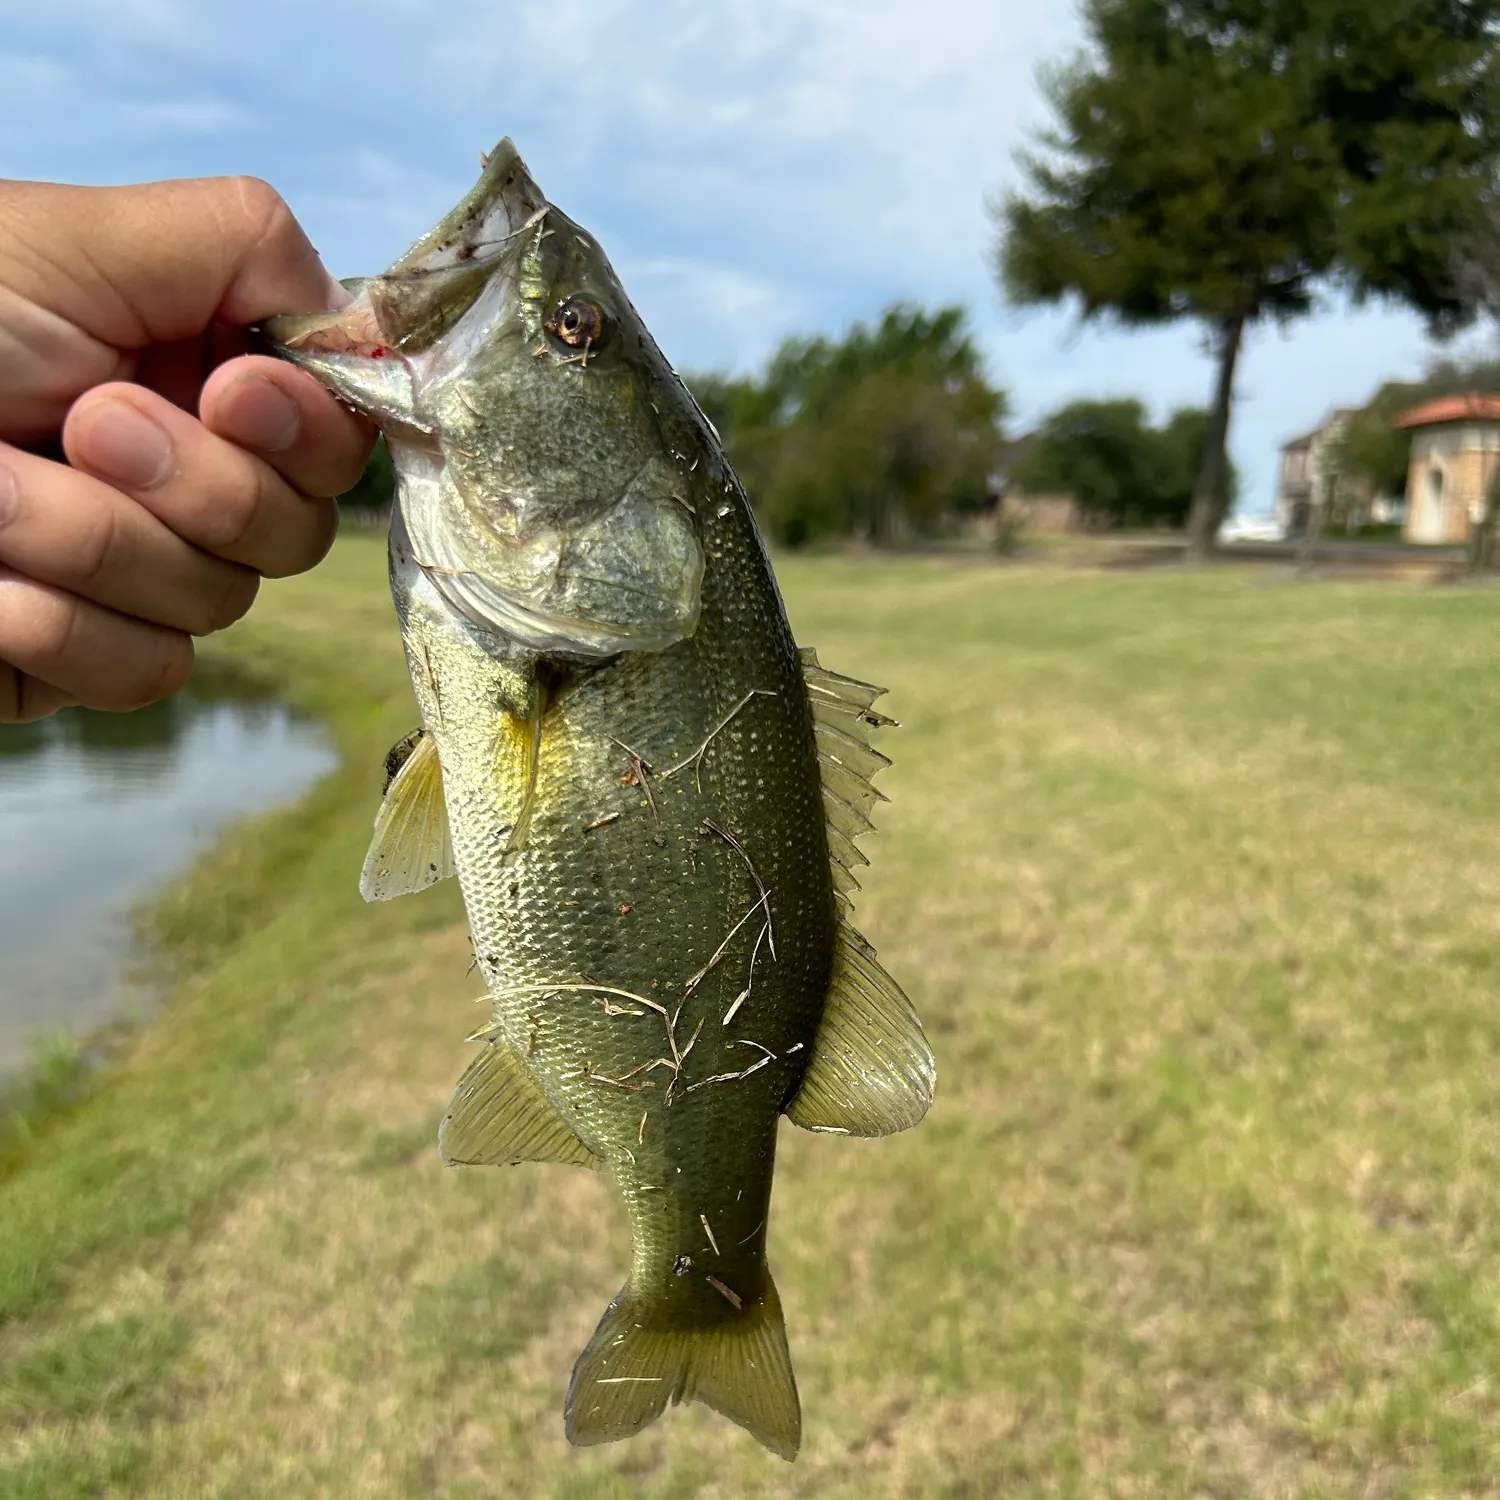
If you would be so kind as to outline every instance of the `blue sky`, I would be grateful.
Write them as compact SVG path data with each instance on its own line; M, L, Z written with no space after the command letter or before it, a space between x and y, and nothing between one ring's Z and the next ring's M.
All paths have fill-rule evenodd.
M1144 334L1080 328L1066 311L1018 312L1004 306L987 262L994 235L983 204L1015 181L1014 153L1046 119L1036 69L1079 45L1074 0L387 0L48 0L0 17L0 174L99 183L237 171L265 176L285 194L337 275L378 270L431 224L470 183L481 151L510 133L548 196L597 233L665 351L682 368L751 368L788 332L835 331L898 298L967 304L994 378L1009 392L1017 431L1068 398L1138 394L1157 413L1206 400L1212 372L1191 324ZM1265 328L1252 335L1242 369L1232 448L1243 478L1242 512L1269 508L1277 446L1339 404L1361 401L1381 379L1418 370L1430 352L1418 320L1402 312L1333 308L1286 334Z

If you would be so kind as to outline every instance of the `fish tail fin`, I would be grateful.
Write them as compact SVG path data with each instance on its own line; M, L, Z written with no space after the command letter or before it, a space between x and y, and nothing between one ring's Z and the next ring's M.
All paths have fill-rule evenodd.
M795 1458L801 1438L801 1414L779 1297L768 1271L761 1296L696 1327L673 1327L652 1319L652 1309L627 1286L612 1302L574 1368L565 1406L565 1431L571 1444L582 1446L621 1440L646 1428L673 1403L698 1400L744 1428L773 1453L789 1461Z

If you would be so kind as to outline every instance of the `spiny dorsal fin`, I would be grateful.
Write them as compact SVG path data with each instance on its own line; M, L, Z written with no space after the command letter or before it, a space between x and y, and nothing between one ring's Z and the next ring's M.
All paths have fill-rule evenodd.
M917 1124L930 1106L935 1075L934 1059L910 1001L877 961L873 947L850 925L849 894L859 886L854 870L868 861L855 842L873 827L867 814L882 797L870 779L891 762L869 744L872 731L896 723L872 708L885 690L822 668L813 649L799 651L814 722L833 879L840 917L830 990L807 1070L786 1112L794 1123L812 1130L871 1136L893 1133Z
M872 778L891 762L870 744L870 732L896 723L871 707L886 690L827 670L819 664L815 650L806 647L799 652L809 702L813 715L834 884L841 914L847 915L850 893L859 887L854 869L869 862L857 848L854 841L873 828L868 815L876 802L887 800L872 784Z
M439 1132L439 1151L446 1165L511 1165L526 1161L558 1162L596 1168L603 1162L584 1144L557 1111L523 1061L503 1040L486 1044L461 1078Z
M873 947L844 920L840 920L830 991L805 1075L785 1113L796 1124L809 1130L877 1137L910 1128L921 1120L931 1104L936 1071L934 1058L910 1000L877 961Z
M396 744L386 757L387 784L361 875L360 892L366 901L382 901L419 891L455 873L437 750L432 737L420 728Z

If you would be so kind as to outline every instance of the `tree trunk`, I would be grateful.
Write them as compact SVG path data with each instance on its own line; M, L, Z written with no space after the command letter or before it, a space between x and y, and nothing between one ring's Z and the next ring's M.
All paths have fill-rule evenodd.
M1214 401L1197 481L1187 523L1187 558L1194 562L1206 562L1212 554L1228 501L1227 442L1232 406L1234 379L1246 321L1242 314L1222 320L1218 328L1218 348L1219 366Z

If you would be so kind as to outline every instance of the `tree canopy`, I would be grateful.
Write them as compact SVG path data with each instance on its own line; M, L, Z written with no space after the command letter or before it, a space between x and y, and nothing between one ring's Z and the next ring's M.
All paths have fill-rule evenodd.
M1218 362L1213 406L1195 486L1190 528L1195 552L1206 553L1228 508L1227 440L1236 365L1246 327L1264 319L1285 321L1310 313L1325 288L1400 300L1421 312L1438 335L1463 327L1492 299L1497 154L1500 150L1499 0L1084 0L1088 52L1043 78L1058 124L1022 162L1027 187L997 205L997 270L1010 297L1021 303L1076 302L1086 320L1108 317L1133 326L1191 318L1203 323Z
M1141 401L1123 400L1073 402L1044 419L1029 449L1011 470L1011 479L1031 494L1065 494L1073 499L1087 519L1108 524L1182 526L1189 508L1209 414L1199 409L1179 409L1162 428L1151 427Z
M722 435L728 453L765 527L780 541L795 546L829 536L856 534L881 544L933 526L949 514L981 507L995 456L1005 399L987 383L961 307L945 307L933 312L898 303L872 325L857 323L840 338L792 338L783 343L760 376L689 375L686 382Z

